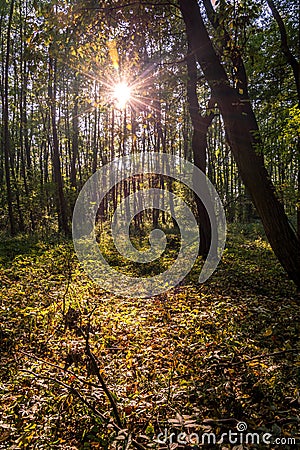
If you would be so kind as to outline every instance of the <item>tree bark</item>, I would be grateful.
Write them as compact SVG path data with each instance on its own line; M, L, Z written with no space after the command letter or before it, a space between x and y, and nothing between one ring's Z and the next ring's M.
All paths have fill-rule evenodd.
M201 15L197 0L178 0L181 11L186 27L187 36L212 92L213 96L216 100L222 115L230 142L232 151L244 183L250 194L260 216L268 239L277 258L292 280L300 287L300 245L296 234L290 225L283 206L276 197L274 186L268 176L261 153L262 143L256 119L249 99L241 98L236 90L230 86L229 80L224 68L213 46Z
M187 63L188 75L187 92L190 115L193 127L192 148L195 166L201 170L206 175L207 138L208 129L211 124L214 117L214 113L204 116L201 115L200 110L197 93L197 68L195 56L189 42L188 53L186 59ZM209 251L211 240L211 226L207 211L199 197L195 194L195 199L197 207L200 236L199 254L206 258Z
M58 220L59 228L65 235L69 235L70 231L69 229L68 218L64 193L63 180L61 168L60 156L59 147L59 141L57 129L56 116L56 62L50 55L49 60L49 80L48 93L50 102L51 120L52 127L53 147L53 166L55 182L57 187L57 204Z
M11 35L10 37L12 20L14 8L14 0L11 0L8 24L7 32L6 53L5 67L4 78L4 96L3 121L4 129L3 136L5 173L7 194L8 211L10 227L10 231L11 235L16 235L16 226L13 209L13 198L11 181L10 156L10 145L9 122L9 78L10 48L11 46Z
M75 73L74 78L74 104L72 112L72 150L71 161L70 182L72 187L76 190L77 188L77 176L76 165L78 154L79 130L79 110L78 106L79 102L79 82L78 77Z

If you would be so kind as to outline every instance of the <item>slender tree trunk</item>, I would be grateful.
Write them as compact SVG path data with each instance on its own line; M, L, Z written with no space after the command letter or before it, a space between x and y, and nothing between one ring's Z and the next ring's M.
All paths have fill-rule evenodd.
M64 234L68 235L70 230L69 229L68 218L64 193L63 181L61 169L60 155L58 134L57 130L56 115L56 62L50 55L49 60L49 66L50 70L49 77L49 84L48 88L49 94L51 117L52 130L53 142L53 166L55 182L57 186L57 208L58 216L59 228Z
M20 136L21 158L23 178L24 182L25 193L28 200L30 196L30 189L32 182L33 177L31 163L30 146L28 132L27 105L27 93L28 77L27 62L24 58L24 50L21 44L20 60L21 58L21 67L22 71L21 76L20 102L19 106L20 110L20 117L21 121L20 126ZM35 223L34 216L31 204L29 204L29 213L32 232L35 228ZM20 32L21 40L23 43L23 22L21 22L20 27Z
M98 148L99 144L98 135L99 123L98 112L98 108L95 106L94 110L94 117L93 134L93 138L92 151L93 155L92 162L92 173L94 173L97 171L98 159ZM96 106L97 104L98 100L97 85L96 83L95 86L95 103Z
M268 176L261 153L262 143L260 134L255 116L249 99L242 99L234 88L230 86L228 78L224 68L214 49L201 15L197 0L179 0L179 4L186 27L187 36L208 83L221 111L234 156L243 181L249 192L260 216L268 239L279 261L292 280L300 287L300 245L296 234L290 225L283 206L276 197L274 186Z
M78 154L78 147L79 125L79 111L78 106L79 98L78 100L79 94L79 84L78 77L79 76L75 75L74 84L74 104L72 112L72 148L71 163L70 182L72 187L76 190L77 188L77 180L76 165Z
M10 57L11 35L10 37L12 20L14 8L14 0L11 0L7 32L6 55L5 65L4 82L4 104L3 117L4 131L3 135L4 139L4 156L5 168L6 184L7 192L8 212L9 216L10 228L11 235L16 235L16 227L14 215L13 210L13 199L11 182L10 163L10 155L11 149L10 145L9 124L9 71Z
M155 139L154 152L159 153L160 151L161 146L162 142L162 123L161 106L161 102L160 97L159 99L155 101L156 118L155 129ZM152 211L152 222L153 228L158 228L159 222L160 212L159 210L154 208ZM152 178L152 186L154 189L158 189L160 184L160 176L154 174Z

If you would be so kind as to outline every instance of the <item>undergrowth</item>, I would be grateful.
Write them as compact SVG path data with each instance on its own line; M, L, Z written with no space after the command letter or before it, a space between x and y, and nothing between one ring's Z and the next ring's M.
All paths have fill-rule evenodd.
M133 439L145 448L196 448L193 443L176 445L176 436L183 431L188 435L214 432L218 436L230 429L235 430L238 422L245 422L249 430L270 434L274 437L299 438L299 322L299 300L294 287L278 264L258 225L231 227L222 261L213 276L203 286L197 283L202 263L200 258L190 275L177 287L162 295L148 299L126 299L109 294L96 285L82 272L70 241L55 238L42 241L36 238L20 237L12 239L2 238L0 245L1 363L1 387L0 449L134 449ZM89 344L96 358L100 372L117 406L123 430L115 430L112 409L86 354L86 341L77 329L89 333ZM103 248L107 259L127 273L137 274L137 268L118 257L108 243ZM168 267L178 250L177 236L169 235L172 250L164 254L158 267ZM224 442L207 445L200 448L278 448L275 444L271 446L244 444L237 446ZM165 445L154 442L160 432L167 437ZM149 270L149 274L157 272L157 262ZM144 245L144 241L136 236L136 244ZM65 319L73 312L71 324ZM174 445L168 442L172 432ZM284 448L296 448L285 444Z

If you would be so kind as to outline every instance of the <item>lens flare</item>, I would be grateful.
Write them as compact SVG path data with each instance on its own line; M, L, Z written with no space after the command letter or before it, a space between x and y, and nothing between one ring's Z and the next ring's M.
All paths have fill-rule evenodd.
M124 109L131 98L131 89L126 82L123 81L115 85L113 89L113 96L116 102L117 107L120 109Z

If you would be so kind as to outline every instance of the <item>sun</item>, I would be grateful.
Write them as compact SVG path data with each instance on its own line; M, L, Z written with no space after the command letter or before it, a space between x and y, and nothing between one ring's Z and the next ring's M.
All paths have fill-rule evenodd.
M119 109L124 109L131 98L131 89L125 81L122 81L114 86L113 91L113 96Z

